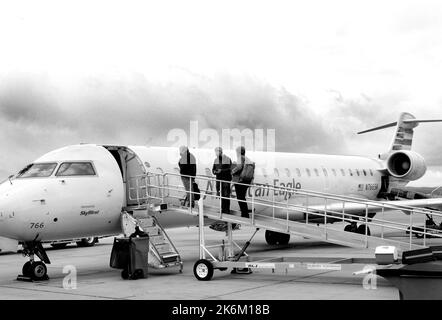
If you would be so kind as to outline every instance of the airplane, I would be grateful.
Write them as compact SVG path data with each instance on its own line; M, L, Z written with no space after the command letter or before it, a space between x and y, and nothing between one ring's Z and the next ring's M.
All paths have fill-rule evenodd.
M0 184L0 236L18 240L23 245L23 253L30 258L22 268L23 275L38 280L47 279L47 266L50 262L42 243L68 239L118 235L122 233L121 212L129 210L138 204L131 195L130 179L151 172L178 172L179 148L161 147L79 144L64 147L45 154ZM365 133L395 126L396 130L389 151L374 158L355 156L269 152L247 152L245 156L257 162L254 183L255 196L265 199L271 197L286 199L288 193L270 194L266 185L317 191L374 200L397 199L393 191L400 190L410 182L420 178L427 172L424 157L411 150L414 128L425 122L441 122L442 120L419 120L409 113L402 113L397 121L361 132ZM158 220L164 228L199 225L197 217L171 211L157 216ZM191 149L197 160L198 176L211 176L211 163L202 159L214 160L214 150L204 149ZM442 208L442 198L417 197L412 199L392 200L408 206ZM266 230L266 239L269 244L288 243L290 235ZM353 222L344 227L346 231L364 233L366 226ZM347 209L348 214L365 215L365 206L354 204ZM274 160L274 170L267 172L259 166L261 160ZM227 149L224 153L235 160L235 152ZM305 217L302 213L289 219L302 221ZM211 193L210 184L199 188ZM238 205L232 201L232 211ZM373 217L377 212L369 212ZM41 260L36 262L35 255ZM175 158L171 162L171 153Z

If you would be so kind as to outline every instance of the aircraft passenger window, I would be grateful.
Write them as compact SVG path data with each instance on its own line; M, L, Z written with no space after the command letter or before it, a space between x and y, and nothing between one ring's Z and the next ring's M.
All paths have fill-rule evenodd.
M56 176L93 176L96 174L94 169L91 163L89 162L67 162L61 164L56 174Z
M353 173L351 169L349 169L349 172L350 176L353 176Z
M279 173L278 169L274 168L274 175L277 177L279 177Z
M357 168L356 171L357 176L360 176L359 170Z
M296 172L298 177L301 177L301 170L298 168L296 168Z
M342 176L345 176L345 170L344 169L340 169Z
M317 177L318 175L319 177L319 173L318 169L315 168L314 171Z
M263 169L262 167L261 172L262 170L262 174L266 179L267 177L267 172L264 167Z
M323 168L323 172L325 177L328 177L328 174L327 169Z
M36 163L38 164L33 164L29 165L23 169L18 173L17 178L22 178L43 177L47 177L51 176L57 165L57 163Z
M373 176L373 172L371 168L369 171L370 171L370 175Z
M309 177L311 177L311 174L310 169L307 168L305 169L308 176Z
M337 173L335 169L332 169L332 172L334 176L337 176Z
M365 169L363 169L363 172L364 176L367 176L367 173Z
M291 175L291 173L289 169L287 168L285 168L285 170L287 177L290 177Z

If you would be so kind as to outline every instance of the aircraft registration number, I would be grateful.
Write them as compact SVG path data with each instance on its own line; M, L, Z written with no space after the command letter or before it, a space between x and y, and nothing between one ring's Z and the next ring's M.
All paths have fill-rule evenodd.
M365 190L369 191L378 190L379 185L377 184L366 184L365 189Z
M44 222L31 222L30 225L30 229L41 229L45 227Z

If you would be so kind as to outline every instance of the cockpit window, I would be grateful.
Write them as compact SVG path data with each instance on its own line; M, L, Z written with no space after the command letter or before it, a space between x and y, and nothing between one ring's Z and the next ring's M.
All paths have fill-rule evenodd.
M96 174L94 169L91 163L89 162L66 162L61 164L56 174L56 176L92 176Z
M29 165L23 169L17 174L17 178L23 178L42 177L47 177L51 176L57 165L57 163L35 163Z

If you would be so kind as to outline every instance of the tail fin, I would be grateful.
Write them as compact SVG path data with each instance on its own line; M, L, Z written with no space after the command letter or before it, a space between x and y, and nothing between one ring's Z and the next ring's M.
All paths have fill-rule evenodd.
M399 150L410 150L412 145L413 136L414 130L420 123L427 122L442 122L442 119L419 120L415 118L412 114L404 112L400 114L398 121L386 124L381 126L358 132L358 134L361 134L374 131L396 126L396 132L394 136L388 153Z

